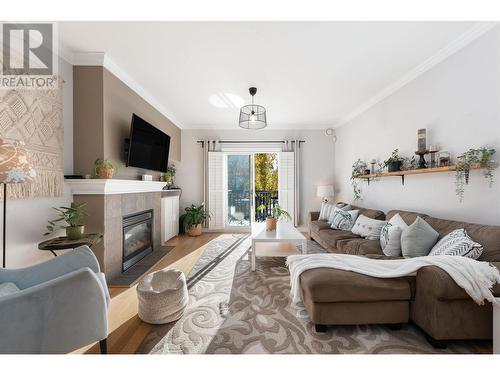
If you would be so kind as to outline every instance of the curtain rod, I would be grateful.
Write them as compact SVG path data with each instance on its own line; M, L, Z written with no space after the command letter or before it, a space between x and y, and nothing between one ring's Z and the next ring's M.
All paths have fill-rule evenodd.
M221 140L217 142L220 143L282 143L291 142L295 143L296 141L294 140L285 141L283 140L279 141L275 141L265 140L264 141L252 140L245 141L239 140L234 141L226 140ZM204 144L202 143L209 141L198 140L197 143L199 143ZM298 141L300 143L305 143L305 141L301 140ZM211 140L214 141L216 140Z

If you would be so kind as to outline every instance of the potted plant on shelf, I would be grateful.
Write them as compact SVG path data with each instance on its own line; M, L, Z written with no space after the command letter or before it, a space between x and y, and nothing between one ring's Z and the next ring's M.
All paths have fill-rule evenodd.
M483 147L478 149L470 149L457 157L455 181L456 193L459 198L459 202L463 202L464 188L469 182L470 170L473 164L479 164L481 168L484 168L484 177L489 180L490 188L493 183L493 171L496 166L495 162L492 160L492 156L495 154L496 150L492 148Z
M201 235L202 231L202 224L205 220L209 220L211 217L210 213L205 209L204 204L196 205L193 204L189 207L185 207L185 213L181 216L181 220L183 220L188 236L197 236Z
M384 167L388 167L388 172L393 172L400 171L404 158L399 155L399 150L395 149L387 160L384 161Z
M84 218L89 215L82 209L87 203L85 202L77 204L72 202L70 207L65 207L53 208L59 213L59 217L53 220L49 220L46 227L47 231L44 235L48 235L52 233L57 229L61 228L65 228L68 239L75 240L81 239L84 235L84 227L81 223ZM66 222L67 226L55 224L62 221Z
M99 158L95 160L93 170L93 177L103 179L111 179L113 176L116 170L120 167L120 163L114 163L107 159L103 159Z
M278 205L276 205L272 210L272 216L267 217L265 222L267 231L271 231L276 230L277 225L277 221L284 219L285 220L291 220L291 216L288 212L284 210Z

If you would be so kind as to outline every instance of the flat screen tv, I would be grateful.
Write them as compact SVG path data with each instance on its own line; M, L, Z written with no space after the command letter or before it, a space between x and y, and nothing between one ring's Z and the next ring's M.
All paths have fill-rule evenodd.
M170 146L170 136L166 134L135 114L133 114L132 118L130 134L129 149L127 161L127 166L163 172L167 172L169 150Z

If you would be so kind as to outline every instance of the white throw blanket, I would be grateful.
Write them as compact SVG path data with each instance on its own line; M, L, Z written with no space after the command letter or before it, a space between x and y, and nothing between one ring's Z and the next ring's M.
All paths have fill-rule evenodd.
M287 262L290 272L291 294L295 303L300 301L300 276L302 272L316 268L332 268L355 272L374 277L383 278L393 278L414 275L419 268L426 266L436 266L447 272L454 281L467 292L472 299L479 305L483 304L485 300L495 303L499 303L492 294L491 289L496 283L500 283L500 273L498 269L486 262L482 262L464 257L444 255L391 260L373 259L354 255L340 254L316 254L312 255L292 255L287 258Z

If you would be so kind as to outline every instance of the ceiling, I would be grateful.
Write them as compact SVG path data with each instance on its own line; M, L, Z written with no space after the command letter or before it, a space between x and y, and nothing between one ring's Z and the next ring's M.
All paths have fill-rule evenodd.
M141 85L151 98L169 113L181 128L200 128L236 129L240 106L250 101L247 87L256 86L259 90L254 100L267 108L268 129L322 129L336 126L369 100L477 25L473 22L61 22L59 28L62 50L71 54L79 52L104 52L111 61Z

